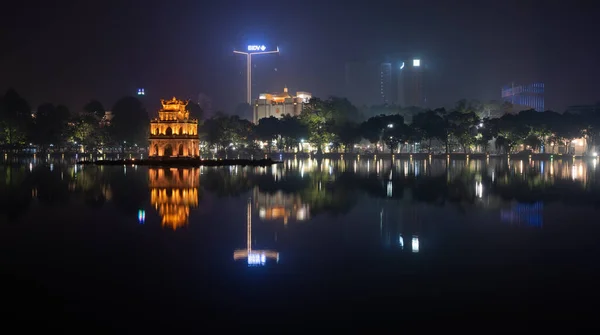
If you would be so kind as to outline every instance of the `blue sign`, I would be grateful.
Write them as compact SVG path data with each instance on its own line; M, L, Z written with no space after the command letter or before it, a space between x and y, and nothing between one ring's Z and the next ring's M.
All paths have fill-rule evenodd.
M248 45L248 51L264 51L266 50L266 46L264 45Z

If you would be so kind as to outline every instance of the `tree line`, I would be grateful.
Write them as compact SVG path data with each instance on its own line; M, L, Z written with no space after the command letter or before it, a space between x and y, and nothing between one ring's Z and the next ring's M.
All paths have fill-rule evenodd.
M558 147L569 148L572 140L578 138L586 138L589 151L594 147L600 134L600 115L584 115L546 111L525 110L518 113L511 113L507 104L495 104L495 108L475 101L460 100L452 109L441 108L430 110L411 108L404 109L394 106L376 106L375 110L382 112L365 120L359 120L363 114L346 99L332 97L326 100L312 99L298 116L285 115L280 118L271 117L260 119L257 126L236 116L218 115L205 121L201 128L202 138L210 148L225 152L234 148L255 148L257 140L268 143L266 150L291 151L302 148L301 143L308 143L317 151L353 152L355 145L365 140L371 145L374 153L384 148L392 152L461 152L466 153L496 151L510 154L522 147L535 152L555 153Z
M34 146L41 151L45 151L52 147L60 150L84 147L86 152L96 152L104 148L120 148L138 146L145 148L147 144L149 124L149 116L143 104L139 99L130 96L119 99L111 108L112 116L111 120L104 117L107 110L103 104L97 100L91 100L78 111L74 112L64 105L49 103L43 103L34 110L25 99L13 89L9 89L0 99L0 148L9 151L21 150L27 147ZM187 106L192 115L201 116L201 111L197 105L192 103Z
M403 108L396 106L373 106L367 112L354 106L345 98L331 97L327 99L312 98L305 106L299 116L284 115L280 118L263 118L255 125L246 119L221 113L200 122L199 136L205 150L212 149L218 152L237 151L270 151L291 152L303 149L307 143L315 151L353 152L356 144L366 141L375 153L382 149L392 152L486 152L493 148L499 152L509 153L524 147L536 152L553 152L557 146L568 147L574 138L583 138L587 140L589 150L593 150L600 134L600 116L527 110L514 114L506 104L461 100L452 107L427 110L413 107ZM33 145L43 151L51 147L62 148L84 147L87 152L95 152L103 148L122 148L136 146L146 148L149 128L149 115L141 101L134 97L122 97L111 107L112 117L109 123L104 117L105 108L98 100L91 100L78 112L73 113L66 106L47 103L38 106L34 112L25 99L10 88L0 99L0 146L5 150L17 150ZM201 119L202 111L196 103L188 102L188 109L193 117Z

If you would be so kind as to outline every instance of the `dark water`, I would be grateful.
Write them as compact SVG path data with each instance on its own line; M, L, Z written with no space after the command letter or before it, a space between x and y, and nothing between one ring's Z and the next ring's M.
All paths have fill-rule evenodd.
M447 321L494 321L486 327L537 321L536 328L552 327L546 320L567 320L574 328L595 317L600 275L600 175L596 160L537 161L496 159L482 160L390 160L355 158L348 160L293 160L266 168L235 167L184 169L159 169L134 166L112 167L77 166L66 160L5 160L0 167L0 259L4 320L42 327L73 327L84 324L87 329L142 331L163 329L173 331L189 327L214 330L243 325L333 325L334 329L370 324L401 332L409 323L428 328ZM272 328L243 328L258 331Z

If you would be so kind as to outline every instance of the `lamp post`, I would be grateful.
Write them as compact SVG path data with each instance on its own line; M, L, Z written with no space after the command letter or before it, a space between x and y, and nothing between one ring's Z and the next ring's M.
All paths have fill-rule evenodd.
M239 54L246 55L247 65L247 103L252 106L251 85L251 78L252 70L251 72L252 59L252 55L268 54L279 53L279 48L273 51L266 51L266 47L263 45L257 46L259 45L248 45L248 52L244 52L235 50L232 52Z

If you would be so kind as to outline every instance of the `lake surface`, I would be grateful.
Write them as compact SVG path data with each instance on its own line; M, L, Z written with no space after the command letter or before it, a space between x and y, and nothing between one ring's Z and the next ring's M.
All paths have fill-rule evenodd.
M75 165L72 159L5 159L0 161L0 260L4 319L42 327L73 327L85 323L87 329L140 331L192 327L199 329L212 324L224 328L246 325L333 325L333 330L362 324L389 325L398 332L413 324L437 327L436 321L494 320L489 325L565 319L576 327L595 316L600 275L600 174L597 160L512 160L493 158L480 160L412 159L290 159L268 168L228 167L185 169ZM541 322L535 329L551 326ZM267 328L243 328L257 331Z

